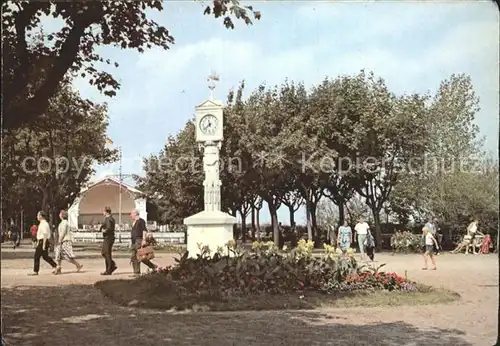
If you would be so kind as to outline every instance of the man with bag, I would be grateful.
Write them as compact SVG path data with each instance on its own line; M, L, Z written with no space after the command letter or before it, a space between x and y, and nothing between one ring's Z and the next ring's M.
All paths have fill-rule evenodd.
M131 233L131 261L133 268L134 276L139 276L141 273L140 266L141 262L148 266L151 270L156 271L157 266L150 261L154 258L154 253L152 237L148 237L148 233L145 220L141 218L137 209L134 209L130 215L133 221Z

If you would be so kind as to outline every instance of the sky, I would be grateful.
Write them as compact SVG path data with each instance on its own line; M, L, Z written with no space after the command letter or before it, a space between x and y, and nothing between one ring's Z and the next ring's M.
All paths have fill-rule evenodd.
M166 1L163 12L150 12L151 17L169 29L176 42L169 50L152 49L142 53L110 47L101 47L97 50L105 57L118 62L120 66L110 70L122 85L115 98L104 97L84 80L76 80L75 85L83 96L95 101L108 103L110 121L108 133L114 144L123 149L123 174L140 174L142 170L142 158L163 149L167 136L177 134L193 116L195 106L207 99L209 95L206 78L212 69L221 76L215 92L215 97L225 101L228 90L236 88L241 80L245 80L248 94L264 81L268 85L280 84L286 79L303 82L309 87L328 77L356 73L363 69L383 78L394 93L435 92L442 81L454 73L470 74L476 92L480 99L480 110L475 119L485 142L485 149L498 156L499 92L499 46L499 8L491 1L423 2L353 2L275 1L245 2L261 12L263 17L251 27L237 21L235 30L226 30L220 21L203 14L204 2ZM96 178L118 173L119 163L97 167ZM288 211L283 208L278 213L284 224L288 223ZM305 213L300 209L296 222L305 222ZM270 219L266 210L261 216L263 223Z

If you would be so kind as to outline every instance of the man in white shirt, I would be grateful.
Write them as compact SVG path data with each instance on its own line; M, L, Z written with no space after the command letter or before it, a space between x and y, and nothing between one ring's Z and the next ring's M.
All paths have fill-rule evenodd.
M355 236L354 234L355 240L357 237L358 244L360 251L361 256L361 260L365 260L366 259L365 254L365 242L368 232L369 228L370 228L368 224L365 222L363 217L360 217L359 221L356 225L354 231L355 229Z
M39 224L36 238L37 240L37 246L35 250L34 259L34 268L33 273L27 275L34 276L38 275L40 267L40 258L43 258L52 268L56 269L57 265L53 259L49 255L48 251L50 244L49 239L50 241L51 233L50 227L46 219L46 213L43 211L38 211L37 217Z

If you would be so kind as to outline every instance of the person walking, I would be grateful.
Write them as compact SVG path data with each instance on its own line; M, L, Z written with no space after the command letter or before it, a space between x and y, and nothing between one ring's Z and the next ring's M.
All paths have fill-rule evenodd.
M137 253L139 249L148 246L148 233L145 220L141 218L138 210L134 209L130 215L133 221L131 233L131 261L133 268L134 276L139 276L141 272L140 266L141 262L148 266L151 270L155 271L158 266L154 264L148 259L142 259L140 262L137 257Z
M19 246L20 233L19 229L13 220L11 223L11 239L13 247L13 249L17 249L15 248Z
M36 248L37 244L37 235L38 227L35 222L33 224L30 229L30 231L32 239L32 244L33 248Z
M112 258L112 249L115 239L115 221L111 213L111 207L105 206L103 213L105 218L99 230L103 232L103 238L102 251L101 253L105 260L105 271L100 274L102 275L111 275L117 268L116 264Z
M337 243L340 248L342 251L343 255L347 255L347 251L350 247L353 240L353 236L351 228L348 224L348 221L344 221L343 226L339 226L338 232Z
M43 211L38 211L37 217L39 224L37 234L37 246L35 250L34 259L34 268L33 272L27 275L34 276L38 275L40 267L40 258L42 258L54 269L56 269L57 265L54 260L50 257L48 252L49 248L49 242L51 235L50 227L46 219L46 213Z
M368 257L373 263L374 260L374 255L375 251L376 243L375 239L371 231L372 230L368 230L367 235L365 241L365 250Z
M366 260L365 249L366 244L365 242L368 232L369 228L370 228L368 224L365 222L363 217L360 217L358 222L355 227L355 238L354 236L355 240L357 235L357 240L360 251L361 257L361 261Z
M55 253L55 258L57 263L57 267L53 274L59 275L62 271L62 260L64 259L76 266L77 272L81 272L79 271L84 267L75 260L75 256L73 251L72 242L73 238L72 233L67 220L68 218L68 214L66 210L61 210L59 214L61 221L58 227L58 235L56 240Z
M429 257L431 261L433 266L432 270L436 270L436 262L434 256L434 248L438 248L438 244L430 229L426 227L425 227L421 230L423 231L423 235L425 239L425 250L424 257L425 267L421 269L424 270L428 270L428 259Z

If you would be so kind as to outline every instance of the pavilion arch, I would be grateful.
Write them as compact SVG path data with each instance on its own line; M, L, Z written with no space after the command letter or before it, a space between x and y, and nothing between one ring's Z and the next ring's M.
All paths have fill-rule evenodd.
M129 217L130 212L134 209L138 209L141 217L147 221L146 200L143 193L136 189L116 179L110 177L106 177L93 183L81 190L78 197L69 209L69 222L71 227L81 229L85 225L99 225L103 219L103 207L109 206L118 226L120 223L120 213L121 215L121 225L130 225L131 221ZM121 211L119 207L120 190L121 192Z

